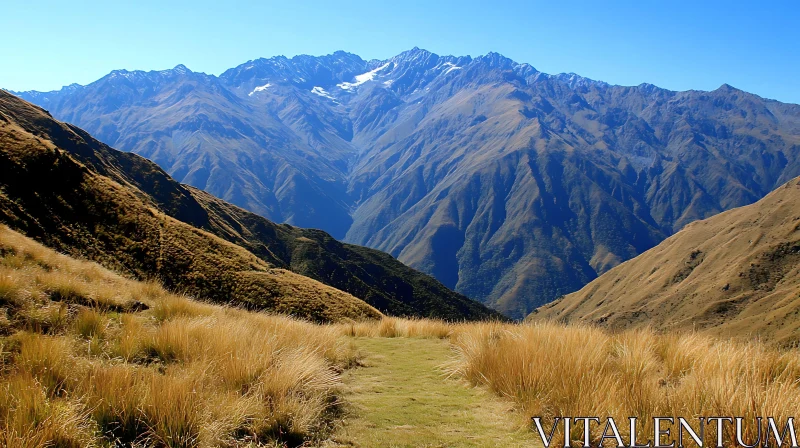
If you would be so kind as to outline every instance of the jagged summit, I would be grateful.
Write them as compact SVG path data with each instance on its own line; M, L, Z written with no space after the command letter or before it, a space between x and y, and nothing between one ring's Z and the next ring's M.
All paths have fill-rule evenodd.
M720 87L715 90L716 91L731 92L735 92L748 93L729 84L723 83Z
M170 69L145 71L143 70L135 70L119 69L111 71L110 73L96 82L111 79L124 79L133 82L144 80L154 80L160 77L178 77L196 75L194 74L203 75L199 73L194 72L182 64L179 64Z
M509 68L519 65L514 61L506 57L499 53L495 52L490 52L485 55L475 58L475 62L484 62L494 67Z
M279 55L250 60L219 75L220 79L234 83L247 79L259 78L265 80L292 82L299 85L317 86L324 89L345 82L353 84L355 76L362 75L388 63L391 70L410 65L422 70L430 69L431 61L438 61L454 71L472 64L484 64L491 69L515 70L522 78L531 80L549 78L559 79L574 87L596 84L602 86L612 86L606 82L595 80L572 73L545 74L540 72L527 62L520 63L493 51L476 57L447 55L441 56L431 51L416 46L388 59L365 61L358 55L342 50L337 50L330 54L318 56L303 54L290 57ZM111 71L106 77L114 77L132 79L153 74L170 75L187 75L195 73L184 65L179 63L172 69L153 71L119 69ZM8 91L25 96L45 98L49 93L66 91L83 86L73 84L51 92L27 91L22 92ZM667 90L648 83L643 83L636 87ZM727 84L722 84L717 90L740 90ZM394 80L384 80L387 88L394 84ZM296 76L299 72L310 76Z
M182 64L177 64L172 70L173 73L178 74L182 74L191 73L192 71Z

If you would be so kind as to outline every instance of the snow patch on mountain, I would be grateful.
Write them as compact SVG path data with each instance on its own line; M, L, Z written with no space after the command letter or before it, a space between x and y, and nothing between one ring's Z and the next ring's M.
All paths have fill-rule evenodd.
M355 76L355 82L343 82L336 85L345 90L352 90L361 85L371 80L375 77L377 73L383 70L389 66L391 62L388 62L383 65L363 74Z
M254 94L258 92L263 91L267 89L272 86L270 83L267 83L267 84L260 86L255 87L253 91L248 94L248 96L252 96Z
M459 66L457 66L451 62L446 62L442 65L444 65L448 67L444 74L447 74L455 70L459 70L463 68Z
M311 93L313 93L319 96L330 99L335 101L335 98L328 92L323 88L318 86L316 86L311 89Z

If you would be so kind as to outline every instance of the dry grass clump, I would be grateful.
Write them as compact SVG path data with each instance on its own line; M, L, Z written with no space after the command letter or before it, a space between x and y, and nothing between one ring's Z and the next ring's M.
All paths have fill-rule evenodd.
M16 277L9 274L5 269L2 275L0 273L0 304L7 305L18 306L21 302L22 298L21 295L22 289Z
M81 337L91 339L96 338L102 338L105 334L108 324L107 319L103 314L93 309L86 308L80 311L75 318L74 322L75 332Z
M80 404L61 398L50 398L46 390L32 374L25 372L19 372L4 377L0 385L0 421L4 424L0 428L0 446L11 448L41 448L54 446L72 448L79 448L97 446L93 435L95 427L83 412Z
M214 313L215 307L210 305L190 300L186 300L186 298L175 296L167 296L157 302L154 306L152 311L155 318L160 321L168 320L177 317L187 317L208 316Z
M367 321L339 324L338 327L343 335L355 337L408 337L431 338L445 339L451 336L458 326L441 320L432 319L406 318L400 318L385 316L380 321Z
M325 436L336 408L340 367L352 362L353 353L340 338L340 330L331 326L319 326L289 318L212 305L169 293L156 284L130 281L94 265L57 254L9 230L0 226L0 306L4 312L6 336L0 338L0 446L39 447L53 446L76 447L122 445L183 447L296 445Z
M650 425L654 416L743 416L752 424L745 426L745 440L754 440L756 435L753 417L772 416L782 420L800 413L800 358L795 351L782 351L754 342L724 341L694 333L661 335L648 330L634 330L612 335L600 329L584 326L567 326L550 323L537 323L530 325L479 324L462 327L453 340L461 358L451 370L474 383L489 386L495 393L514 399L528 416L610 416L620 423L630 416L640 417L645 424L641 432L652 432ZM583 428L578 426L572 440L581 439ZM732 433L724 436L732 441Z

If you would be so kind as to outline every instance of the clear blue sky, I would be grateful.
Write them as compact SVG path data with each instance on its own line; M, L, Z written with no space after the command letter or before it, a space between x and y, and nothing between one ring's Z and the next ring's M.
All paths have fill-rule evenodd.
M5 0L0 8L0 41L4 43L0 60L0 87L16 90L52 90L73 82L87 84L115 69L165 69L182 63L193 70L216 74L251 59L276 55L325 54L341 49L369 58L383 59L416 46L441 54L477 55L495 51L549 73L571 72L616 84L633 85L648 82L673 90L695 89L712 90L724 83L771 98L800 104L800 1L657 1L583 2L495 0L491 1L324 1L320 0L246 1L63 1Z

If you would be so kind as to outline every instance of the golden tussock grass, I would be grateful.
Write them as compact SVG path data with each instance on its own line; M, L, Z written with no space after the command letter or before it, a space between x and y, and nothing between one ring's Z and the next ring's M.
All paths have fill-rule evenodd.
M0 341L0 447L84 447L123 444L172 447L251 446L295 445L324 437L338 403L339 369L351 363L354 355L335 327L317 325L285 317L207 304L169 293L155 283L133 282L90 263L59 255L6 228L0 226L0 309L6 323Z
M722 340L696 333L658 334L645 328L614 334L588 326L538 323L529 325L477 324L461 327L452 337L459 356L449 370L477 385L485 385L498 394L513 399L528 416L554 417L559 416L591 416L612 417L617 421L626 421L629 416L640 417L645 424L642 431L652 432L652 416L693 417L700 416L745 416L745 441L756 438L755 416L771 416L782 420L800 414L800 359L797 352L778 349L756 342ZM583 429L579 427L572 436L574 440L581 439ZM726 440L733 440L731 434L725 434Z
M385 318L378 322L342 324L337 327L343 335L358 337L404 337L449 338L455 352L452 362L443 367L448 375L465 379L473 385L487 387L496 394L512 400L526 417L545 417L545 428L552 417L575 416L613 417L619 423L631 416L640 417L640 434L652 433L652 416L662 416L693 418L699 416L740 416L745 418L744 440L756 440L755 417L774 417L782 422L800 414L800 357L796 349L779 348L756 341L727 340L696 332L658 333L646 328L614 333L587 325L566 325L548 322L513 324L497 322L473 323L450 323L420 319ZM574 424L572 440L582 440L584 428ZM734 430L729 424L730 433L723 434L726 440L733 440ZM714 440L715 431L707 427L707 440ZM619 425L624 438L629 436L627 425Z
M456 327L452 324L441 320L432 319L406 318L399 318L386 316L378 321L367 321L337 324L337 327L343 335L354 337L410 337L433 338L445 339L451 336Z
M5 377L0 385L0 414L3 424L0 434L0 446L11 448L33 448L53 446L75 448L94 446L93 427L83 412L81 404L62 399L54 400L48 397L44 389L33 374L20 372Z

